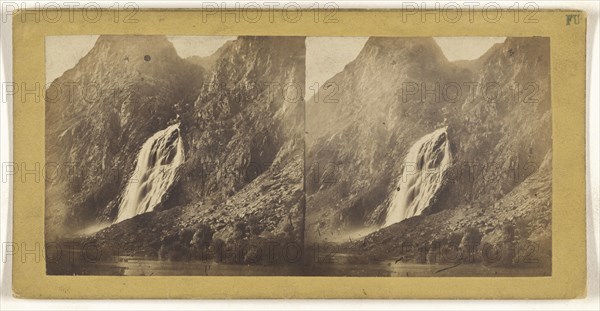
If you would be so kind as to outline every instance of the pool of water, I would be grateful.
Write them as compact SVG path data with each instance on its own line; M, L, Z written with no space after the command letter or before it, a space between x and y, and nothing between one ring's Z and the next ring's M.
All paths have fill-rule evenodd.
M422 264L388 261L352 263L345 254L339 254L334 260L327 262L313 262L305 264L285 265L250 265L217 263L213 261L165 261L152 258L128 257L113 257L110 261L92 262L64 262L47 265L47 272L51 275L106 275L129 276L272 276L369 276L392 277L418 277L461 276L542 276L547 269L539 267L491 267L480 264Z

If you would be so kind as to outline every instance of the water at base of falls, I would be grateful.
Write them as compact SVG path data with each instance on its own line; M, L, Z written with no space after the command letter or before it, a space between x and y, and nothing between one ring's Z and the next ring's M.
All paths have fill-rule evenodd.
M156 133L145 142L138 154L136 167L123 194L119 209L118 216L115 223L131 218L137 215L152 211L160 202L175 180L176 170L184 160L183 142L180 135L179 124L174 124Z
M384 227L401 221L405 219L419 215L428 207L441 188L445 171L449 168L452 160L449 143L447 135L447 126L424 136L415 143L410 149L405 158L403 171L400 179L397 183L391 198Z

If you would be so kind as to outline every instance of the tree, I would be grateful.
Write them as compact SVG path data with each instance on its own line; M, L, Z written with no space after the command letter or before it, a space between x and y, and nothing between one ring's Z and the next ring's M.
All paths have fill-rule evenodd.
M207 249L210 244L212 240L214 232L208 225L202 224L196 225L195 231L191 240L190 245L195 247L200 250Z

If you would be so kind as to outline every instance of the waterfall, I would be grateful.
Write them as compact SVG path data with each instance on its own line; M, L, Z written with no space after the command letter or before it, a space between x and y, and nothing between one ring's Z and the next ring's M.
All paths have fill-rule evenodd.
M424 136L413 145L406 156L401 176L391 197L390 204L385 223L385 227L405 219L419 215L427 208L429 207L433 200L440 190L443 182L444 174L451 164L452 158L447 133L447 126Z
M115 223L131 218L137 215L152 211L161 201L168 190L175 180L176 170L184 160L183 145L179 130L179 124L174 124L156 133L145 142L139 152L135 169L123 194L119 208L118 216Z

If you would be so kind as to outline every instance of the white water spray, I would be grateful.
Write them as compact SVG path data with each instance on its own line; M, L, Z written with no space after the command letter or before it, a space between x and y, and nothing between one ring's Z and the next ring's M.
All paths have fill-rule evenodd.
M392 196L385 223L385 227L405 219L419 215L431 204L433 199L438 193L442 185L444 174L451 164L452 158L447 133L447 126L424 136L412 146L405 158L404 166L401 178L398 182Z
M174 124L156 133L145 142L138 154L136 168L124 192L119 208L119 212L115 223L131 218L137 215L152 211L160 203L164 196L175 180L176 170L184 160L183 145L179 130L179 124Z

